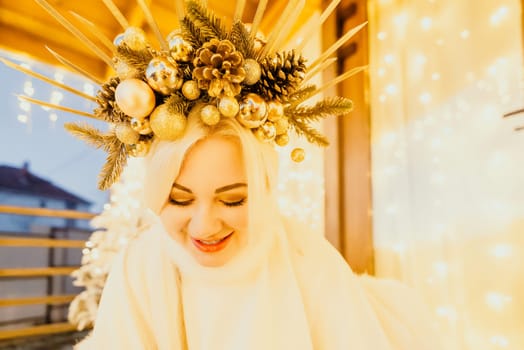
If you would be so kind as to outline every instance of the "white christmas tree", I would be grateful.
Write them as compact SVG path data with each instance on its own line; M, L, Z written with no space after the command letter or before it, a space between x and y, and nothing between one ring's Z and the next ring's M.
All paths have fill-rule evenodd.
M68 317L69 321L76 326L78 330L82 330L93 325L96 317L99 302L104 285L115 255L135 237L139 234L147 219L145 210L141 203L142 191L143 168L139 159L129 159L129 162L119 182L114 184L111 189L110 203L105 204L103 212L92 220L91 224L96 230L87 241L84 249L80 267L71 274L75 278L74 285L86 287L84 291L77 295L70 305Z

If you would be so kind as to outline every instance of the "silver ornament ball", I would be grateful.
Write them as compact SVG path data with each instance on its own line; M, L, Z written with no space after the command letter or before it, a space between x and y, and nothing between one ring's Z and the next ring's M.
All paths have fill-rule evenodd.
M240 109L237 115L237 120L243 125L248 128L257 128L265 122L267 113L267 106L265 101L258 95L253 93L249 93L244 97L240 103Z
M183 75L176 65L172 63L165 57L155 57L149 63L145 73L148 84L156 91L162 93L160 94L168 95L181 88L183 81Z
M190 43L185 40L181 34L179 30L175 30L168 35L167 38L168 45L171 57L177 61L187 62L191 60L193 51L193 48Z

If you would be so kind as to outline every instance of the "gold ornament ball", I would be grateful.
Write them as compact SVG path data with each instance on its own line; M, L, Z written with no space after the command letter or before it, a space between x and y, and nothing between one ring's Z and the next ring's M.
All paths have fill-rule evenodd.
M124 33L120 33L114 38L113 43L116 47L117 47L123 44L124 42L125 35Z
M193 48L190 43L185 40L178 29L169 34L166 38L170 52L172 58L178 61L186 62L190 61L193 53Z
M130 124L125 123L121 123L121 124L116 125L115 130L116 137L123 143L128 145L137 143L140 137L140 135L136 130L132 128Z
M259 95L252 93L248 93L243 99L240 104L240 109L237 115L237 120L243 125L248 128L257 128L265 122L267 113L267 106L265 101Z
M292 150L291 154L291 158L293 161L298 163L303 161L305 157L305 153L304 149L300 148L296 148Z
M235 97L229 96L225 96L220 99L218 106L218 108L221 114L226 117L233 117L237 115L239 111L240 107L238 102Z
M200 94L200 90L197 82L193 80L189 80L189 81L184 82L182 88L182 92L185 97L190 100L195 100L199 98Z
M283 134L281 134L276 136L275 138L275 142L277 145L282 147L287 145L289 142L289 137L287 133Z
M141 28L137 27L128 27L124 33L123 42L132 50L138 51L146 49L148 45L147 38L145 32Z
M139 141L139 142L133 145L131 145L129 153L131 156L138 157L144 157L149 151L151 145L151 141Z
M131 120L131 128L137 132L142 135L147 135L153 132L151 128L149 119L147 118L143 119L133 118Z
M151 113L155 106L156 102L154 93L148 84L141 80L137 79L127 79L120 82L115 91L115 100L118 106L125 114L134 118L143 119Z
M173 111L171 111L168 105L164 104L156 107L150 117L150 122L151 128L154 133L159 139L171 141L178 139L183 135L186 128L187 120L184 114Z
M268 120L275 122L276 121L280 119L284 116L284 109L283 104L277 101L271 101L267 103L268 110L267 115Z
M121 81L128 79L134 78L138 76L138 72L137 71L134 67L130 66L125 62L121 60L117 59L116 61L115 59L115 70L117 74Z
M266 142L270 142L274 140L276 136L276 132L274 124L272 122L266 121L266 122L256 129L254 131L256 137L261 141Z
M164 95L168 95L181 88L183 83L183 75L176 65L172 63L165 57L156 57L151 60L146 69L145 75L148 83L154 90Z
M220 113L218 109L213 105L206 105L201 109L200 116L202 121L206 124L210 126L216 125L220 120Z
M246 59L244 62L244 69L246 74L244 78L243 83L247 84L248 85L252 85L256 83L260 80L261 74L261 69L260 65L256 60L252 59Z
M287 133L289 127L289 123L287 118L281 118L274 122L276 130L277 135L279 135Z

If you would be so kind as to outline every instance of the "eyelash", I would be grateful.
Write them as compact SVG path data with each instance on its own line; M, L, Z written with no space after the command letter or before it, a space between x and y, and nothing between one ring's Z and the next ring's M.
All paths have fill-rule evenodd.
M170 202L175 205L180 206L189 206L193 201L194 200L182 201L177 201L171 198L170 197Z
M221 201L223 204L229 207L234 207L241 206L245 203L246 199L244 198L238 201L232 202L227 202Z
M246 200L245 198L241 199L241 200L233 202L229 202L221 201L225 206L231 207L235 207L240 206L244 204ZM171 198L170 197L170 202L175 205L180 206L188 206L193 203L193 200L183 201L177 201Z

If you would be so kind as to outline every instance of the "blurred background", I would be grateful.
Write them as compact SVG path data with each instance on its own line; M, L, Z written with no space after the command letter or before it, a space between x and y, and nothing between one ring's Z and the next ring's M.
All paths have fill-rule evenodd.
M446 350L524 349L524 129L523 50L522 1L515 0L354 0L332 1L306 0L302 11L295 13L298 25L288 29L287 48L302 46L305 58L318 56L352 28L368 20L365 28L333 52L334 62L312 79L321 86L354 67L368 64L368 70L324 91L324 95L343 95L352 99L356 107L349 116L328 119L319 125L332 142L323 150L296 139L281 150L280 203L283 213L295 216L329 239L356 272L397 279L417 289L431 308ZM21 72L20 66L94 97L99 83L114 74L106 63L63 28L33 0L0 1L0 56L19 66L17 70L0 63L1 146L0 151L0 349L67 349L86 333L96 314L96 305L114 254L132 238L141 220L140 187L141 161L131 161L122 180L107 192L97 190L97 176L105 160L105 153L91 148L65 132L63 122L82 121L81 116L19 100L17 94L81 111L92 111L95 103ZM109 8L114 4L132 25L141 27L156 42L139 2L119 0L82 2L49 0L56 9L102 47L103 38L112 39L124 30ZM178 26L173 2L165 0L145 0L164 37ZM262 33L269 35L289 1L270 0L260 27ZM208 6L228 23L237 9L235 2L208 1ZM259 1L246 0L243 21L251 23ZM306 159L297 165L288 156L295 146L306 149ZM339 1L338 8L328 17L323 11ZM46 46L68 61L59 62Z

